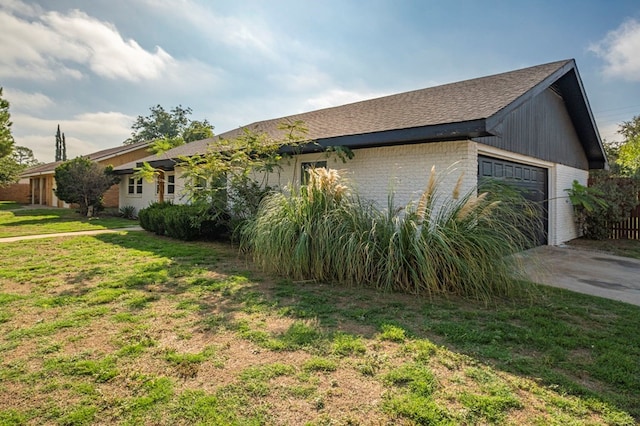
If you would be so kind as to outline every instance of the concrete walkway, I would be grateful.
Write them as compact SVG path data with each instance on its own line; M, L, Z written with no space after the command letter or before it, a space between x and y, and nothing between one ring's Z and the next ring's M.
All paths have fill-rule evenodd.
M142 231L143 229L138 226L133 227L122 228L112 229L93 230L70 232L60 233L42 234L0 238L0 243L14 242L18 241L48 238L61 237L68 236L91 235L95 235L109 233L115 233L125 231Z
M563 247L541 246L523 253L526 273L532 281L539 283L562 288L582 293L621 301L640 306L640 260L606 254L602 252Z

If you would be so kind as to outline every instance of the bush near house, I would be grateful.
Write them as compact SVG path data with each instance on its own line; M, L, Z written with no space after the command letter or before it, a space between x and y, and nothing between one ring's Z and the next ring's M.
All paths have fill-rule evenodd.
M187 241L201 238L211 240L225 239L229 234L229 217L228 213L205 204L181 205L175 205L169 202L154 203L139 212L138 217L142 228L158 235L164 235L174 238Z
M578 207L576 212L583 222L583 236L588 239L601 240L612 237L611 232L612 226L628 219L634 209L639 204L640 178L636 177L621 177L611 176L605 173L593 173L589 180L589 185L588 189L595 199L603 200L601 203L591 203L593 208L582 208L573 201L574 207Z
M58 198L70 204L77 204L81 214L91 216L93 209L100 210L102 207L102 198L105 192L113 185L119 182L119 178L113 174L111 166L104 167L88 158L82 157L78 157L74 159L67 161L56 167L54 177L57 187L54 192Z

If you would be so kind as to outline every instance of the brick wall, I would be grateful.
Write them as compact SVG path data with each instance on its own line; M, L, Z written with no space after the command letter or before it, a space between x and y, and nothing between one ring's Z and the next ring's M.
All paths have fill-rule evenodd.
M103 196L103 204L105 208L119 208L119 185L115 184L108 189Z
M327 167L340 170L342 175L348 178L361 196L374 201L382 208L386 208L389 191L393 190L395 194L394 200L396 207L418 200L428 182L431 167L435 165L442 197L449 197L459 177L463 174L461 194L474 190L477 184L477 156L480 148L483 154L547 168L549 172L549 244L556 245L577 237L572 208L564 189L570 188L574 178L586 186L588 171L543 161L469 141L454 141L362 149L354 150L355 157L345 163L334 157L327 158L324 153L306 154L282 161L282 171L269 175L268 184L284 187L292 183L299 184L302 162L327 161ZM123 176L120 188L120 205L134 205L137 209L145 207L155 199L155 184L144 182L144 195L132 197L127 195L126 180L127 176ZM176 194L180 194L184 185L178 171L176 181ZM174 202L181 203L186 201L177 195ZM256 176L261 182L263 177Z
M299 183L301 162L327 161L327 167L340 170L342 175L347 177L360 195L375 202L382 208L387 207L387 198L390 191L395 192L394 201L397 207L412 201L417 201L427 185L431 169L434 165L439 180L443 198L450 195L452 190L462 173L464 174L462 182L461 194L474 189L477 182L477 152L475 143L468 141L455 141L360 149L354 151L355 157L345 163L335 158L326 158L325 154L305 154L284 162L283 169L279 176L273 175L268 179L271 184L279 182L282 187L292 182Z
M575 238L579 237L574 220L573 207L568 197L567 192L563 189L568 189L572 187L573 179L578 180L579 183L586 186L588 179L588 171L574 168L558 164L556 164L550 172L550 179L552 183L549 195L550 201L550 229L554 229L555 233L550 233L550 239L549 244L553 245L557 245Z
M31 200L30 195L30 185L27 183L17 183L4 187L0 187L0 201L13 201L24 204L29 204Z

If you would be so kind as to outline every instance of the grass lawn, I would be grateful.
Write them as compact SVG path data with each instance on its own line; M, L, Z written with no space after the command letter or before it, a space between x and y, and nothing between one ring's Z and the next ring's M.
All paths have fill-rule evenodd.
M607 252L616 255L638 259L640 259L640 241L636 240L600 240L602 241L583 239L576 239L569 242L570 245L579 248L590 250L595 250Z
M0 238L17 236L93 230L128 227L137 225L136 221L115 217L108 216L91 218L82 217L72 209L34 209L4 210L0 207ZM0 206L9 205L5 203Z
M22 205L17 203L13 201L0 201L0 211L5 210L10 210L22 208Z
M640 416L640 307L550 288L537 287L530 295L486 305L455 299L420 300L409 295L383 294L360 288L341 288L315 282L292 282L260 274L234 250L222 244L176 242L142 232L56 238L3 244L0 256L0 425L38 424L177 424L388 425L430 424L633 425Z

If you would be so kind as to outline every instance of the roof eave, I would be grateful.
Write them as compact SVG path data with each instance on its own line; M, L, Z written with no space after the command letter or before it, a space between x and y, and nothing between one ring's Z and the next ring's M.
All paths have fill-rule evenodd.
M151 167L162 170L166 171L173 170L176 164L176 159L172 159L162 159L158 160L146 161ZM135 171L133 167L132 168L120 169L114 169L112 173L119 175L133 174ZM141 167L144 162L142 161L136 163L135 167Z
M332 146L342 146L352 149L358 149L429 142L457 140L492 135L486 131L486 119L477 119L472 121L459 122L392 130L354 135L346 135L319 139L303 146L302 150L288 146L283 146L280 152L289 154L296 153L318 152Z

